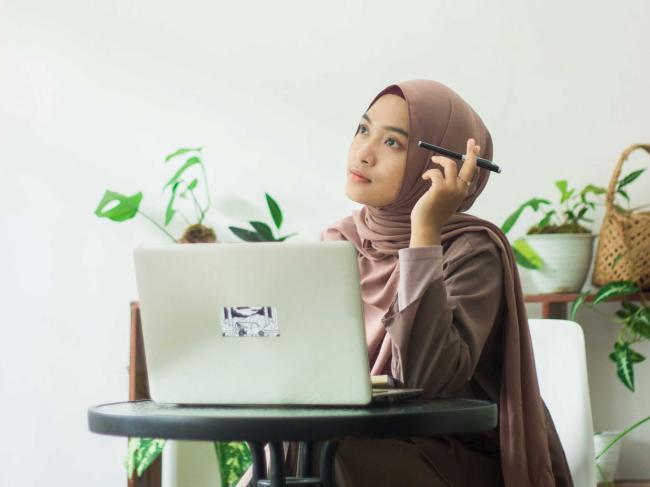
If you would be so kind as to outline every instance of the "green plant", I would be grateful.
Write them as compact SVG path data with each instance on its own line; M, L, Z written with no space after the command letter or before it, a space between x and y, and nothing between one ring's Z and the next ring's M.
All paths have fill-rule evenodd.
M203 162L202 147L178 149L165 157L165 164L184 155L190 156L163 187L163 194L167 189L170 193L165 212L164 228L149 216L140 210L143 195L142 190L131 196L124 195L115 191L107 190L95 210L95 215L117 222L129 220L140 214L159 228L174 242L180 242L165 229L172 221L177 213L190 225L179 241L188 242L196 241L197 235L201 241L216 242L216 236L211 228L203 226L205 215L210 208L210 192ZM194 191L199 183L198 178L184 178L187 170L196 165L200 166L205 186L205 192L207 203L204 208L199 202ZM181 211L175 208L177 198L187 199L188 193L192 197L197 223L193 224Z
M249 230L242 228L230 226L228 228L237 236L242 240L251 242L274 241L278 242L283 241L292 236L298 234L296 233L277 238L273 234L273 232L269 225L260 221L249 221L250 225L253 227L254 231ZM276 201L267 193L265 193L268 208L275 226L279 230L283 221L283 216L280 208Z
M252 464L252 457L247 444L243 442L214 442L215 453L217 458L222 486L227 487L234 486ZM127 455L125 462L129 478L132 479L134 472L139 478L153 462L162 454L166 441L162 439L142 438L129 438Z
M143 198L143 192L138 192L129 196L107 189L94 212L99 218L107 218L113 221L118 222L129 220L140 214L161 230L175 243L216 242L216 236L213 229L204 225L205 216L211 205L210 195L205 168L202 157L202 147L196 148L181 148L166 156L164 160L165 164L173 160L178 160L183 156L187 156L186 160L175 172L163 187L162 192L169 191L169 197L166 208L164 227L139 209ZM298 234L296 233L276 238L270 226L260 221L249 221L254 231L232 226L228 228L241 240L253 242L270 241L280 242ZM177 239L165 229L178 213L189 225L181 238ZM195 177L189 177L187 171L194 166L200 166L207 202L203 207L199 201L195 192L199 184L199 180ZM265 193L267 204L276 228L279 229L284 219L279 205L269 194ZM176 207L177 198L185 199L189 197L192 201L196 220L193 224L182 211Z
M128 438L127 454L125 461L125 465L129 478L132 479L135 472L139 478L144 472L156 459L162 453L165 443L165 439L139 438Z
M637 179L646 169L640 169L632 172L617 181L616 189L615 193L623 197L626 201L628 206L628 210L630 210L630 199L627 191L622 189ZM621 207L617 205L617 209L620 211L627 211Z
M555 185L560 193L559 202L554 207L549 200L535 197L525 202L510 215L506 219L500 228L506 235L516 223L523 212L528 208L536 212L541 212L542 216L527 232L527 234L552 233L588 233L592 232L583 225L594 222L588 215L601 201L591 200L589 196L600 197L606 193L606 189L589 183L577 193L576 188L569 188L566 179L555 181ZM518 264L529 269L540 269L543 264L541 257L528 245L524 239L520 238L513 242L512 247ZM616 204L616 209L623 212L630 211L630 198L625 188L639 177L646 169L639 169L631 172L618 180L615 189L615 194L619 195L627 201L628 205L627 210Z
M179 210L174 207L177 197L186 199L189 192L192 198L198 226L202 224L206 213L211 205L205 168L202 159L202 148L182 148L168 155L164 160L165 164L182 155L190 155L184 164L176 171L172 177L162 188L163 193L169 188L170 194L166 209L164 227L159 224L139 209L144 193L139 192L131 196L127 196L111 190L106 190L94 213L101 218L106 218L118 222L125 221L133 218L139 213L159 228L174 242L179 242L164 228L169 225L177 213L181 215L187 223L191 224L190 220ZM195 193L198 183L198 178L193 178L189 181L183 178L187 170L198 164L201 168L207 195L207 203L204 209L199 202Z
M560 193L559 203L553 206L550 200L535 197L525 202L510 215L506 219L500 228L506 234L510 231L524 211L529 208L536 212L541 212L542 216L536 224L529 228L527 234L544 233L590 233L590 230L583 226L583 223L593 223L592 219L587 214L595 209L597 202L589 199L589 195L598 196L604 194L606 189L590 184L586 185L581 191L577 192L575 188L569 188L566 180L559 180L554 183ZM541 257L521 238L514 241L512 247L518 263L525 268L534 269L540 269L543 263Z
M614 445L624 437L632 431L646 422L650 420L650 416L647 416L627 428L620 433L598 453L596 454L595 458L596 462ZM606 478L604 473L599 464L596 463L597 468L605 480L608 487L613 487L612 479Z
M600 312L595 306L612 298L637 294L641 301L640 307L626 300L621 301L621 306L616 312L616 322L620 323L621 327L609 358L616 364L617 378L633 393L635 389L634 378L634 365L646 360L643 355L632 349L632 345L650 339L650 308L641 290L631 281L616 281L604 285L594 295L587 291L580 294L572 306L570 312L570 319L575 321L577 312L581 306L586 304L596 311ZM650 415L637 422L620 433L594 457L596 462L617 442L637 427L650 420ZM598 463L596 463L597 467L608 486L612 486L611 479L608 479ZM619 261L620 255L614 261L614 265Z
M222 487L230 487L236 485L245 472L252 464L252 456L249 448L247 444L242 442L215 442L214 445L219 463L221 482Z
M581 293L572 306L570 312L570 319L575 320L578 309L584 304L599 312L595 307L600 303L612 298L638 294L641 304L636 305L626 300L621 301L621 306L616 312L616 322L622 325L609 357L617 365L617 375L621 381L629 390L634 391L634 365L645 360L644 356L632 349L632 345L650 339L650 307L643 294L635 283L631 281L615 281L602 286L593 296L588 291ZM590 296L594 299L591 303L587 301Z

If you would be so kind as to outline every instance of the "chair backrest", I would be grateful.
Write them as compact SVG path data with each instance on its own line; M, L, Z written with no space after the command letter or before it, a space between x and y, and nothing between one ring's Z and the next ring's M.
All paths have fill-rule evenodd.
M593 436L593 425L588 382L584 335L580 325L572 321L552 319L530 319L529 323L541 395L552 417L565 452L575 487L595 487L597 483Z

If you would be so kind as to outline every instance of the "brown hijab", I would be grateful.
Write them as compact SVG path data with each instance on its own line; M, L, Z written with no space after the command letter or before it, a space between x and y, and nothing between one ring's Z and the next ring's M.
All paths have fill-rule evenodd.
M472 136L481 148L480 158L493 159L492 137L479 115L454 91L440 82L423 79L414 79L390 85L377 94L368 108L381 96L390 93L403 97L408 105L409 134L405 175L398 196L391 204L381 207L365 206L348 217L338 221L321 234L323 240L348 239L358 250L367 340L372 374L389 373L392 347L390 338L380 321L396 297L399 279L398 250L409 247L411 234L410 211L432 183L419 177L435 165L431 159L432 152L419 147L416 142L423 140L462 153L466 152L466 140ZM530 337L519 277L513 254L505 235L493 224L469 215L456 213L444 225L441 237L443 244L464 232L484 231L500 246L504 271L504 298L505 303L503 371L499 405L499 427L502 469L505 482L508 486L550 486L554 483L546 433L543 404L540 397ZM479 167L466 198L459 207L459 213L468 210L488 182L489 172Z

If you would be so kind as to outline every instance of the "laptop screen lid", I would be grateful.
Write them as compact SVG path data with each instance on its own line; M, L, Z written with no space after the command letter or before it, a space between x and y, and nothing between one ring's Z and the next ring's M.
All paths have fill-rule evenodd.
M372 399L356 248L348 241L302 242L197 243L140 246L133 250L150 393L153 401L169 403L217 404L367 404Z

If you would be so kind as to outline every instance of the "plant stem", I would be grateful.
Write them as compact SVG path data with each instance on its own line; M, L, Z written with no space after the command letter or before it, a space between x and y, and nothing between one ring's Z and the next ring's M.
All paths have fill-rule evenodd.
M192 189L189 188L189 184L184 180L182 180L185 186L186 190L189 190L192 196L195 206L195 212L197 207L199 207L198 208L199 215L197 215L198 221L199 219L198 223L201 224L203 220L203 216L204 214L198 201ZM188 223L190 223L189 220Z
M205 214L202 209L195 195L193 190L189 190L195 203L195 211L197 207L198 209L199 215L197 215L199 225L200 224L201 224L203 220Z
M623 437L630 432L642 424L650 420L650 415L649 417L644 418L633 425L629 427L618 435L598 454L595 459L597 460L611 447Z
M178 240L174 237L161 226L156 222L144 213L138 209L137 212L144 216L146 218L159 228L166 234L176 243L178 243Z
M207 177L205 169L202 158L202 149L199 149L199 153L201 154L200 161L200 163L202 171L204 178L206 190L206 193L208 201L204 214L210 208L211 204L210 192L209 189Z
M597 466L598 471L606 483L606 487L613 487L613 484L611 480L608 476L605 475L605 473L602 468L597 462L596 464L596 468Z

